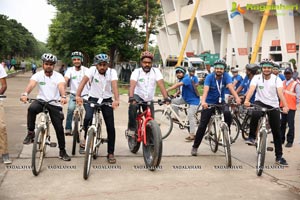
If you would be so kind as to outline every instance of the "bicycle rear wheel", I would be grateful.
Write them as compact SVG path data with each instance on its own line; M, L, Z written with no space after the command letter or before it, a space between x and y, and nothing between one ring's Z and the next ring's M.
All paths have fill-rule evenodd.
M223 140L223 144L222 144L224 148L224 150L226 161L226 165L227 167L231 167L232 165L231 154L230 141L230 137L228 127L226 123L223 123L221 130L222 132Z
M133 153L137 153L140 147L140 142L137 141L138 138L137 131L136 129L134 136L129 136L129 135L127 136L128 146L131 152ZM136 123L138 124L138 120Z
M218 149L218 146L219 142L218 144L217 132L217 128L215 122L216 121L213 121L210 126L212 127L209 127L209 132L208 130L207 135L209 142L210 147L212 152L216 153Z
M250 125L251 117L247 115L246 116L243 122L242 123L241 128L242 132L242 136L244 140L247 140L249 138L250 130Z
M46 132L44 128L42 127L38 127L37 131L36 129L35 137L33 145L32 154L32 171L35 176L36 176L40 173L42 165L46 150Z
M88 178L90 171L92 159L94 146L94 134L95 134L93 129L89 129L87 135L88 133L88 136L86 146L85 156L84 163L83 178L86 180Z
M77 144L79 140L79 117L77 116L75 116L73 120L74 122L73 131L72 129L73 138L72 151L72 155L75 155L76 149Z
M267 139L267 134L266 130L262 130L259 132L260 136L257 146L258 144L257 151L257 161L256 172L257 176L261 176L264 168L265 157L267 145L266 141Z
M162 136L162 140L163 139L167 138L170 134L173 128L173 121L169 113L164 111L165 110L160 109L153 111L155 112L154 117L155 115L155 120L158 124L160 128Z
M232 145L237 139L239 135L240 131L240 124L238 120L235 116L232 116L232 122L230 126L230 141Z
M151 120L147 123L146 128L146 140L144 144L143 145L143 155L146 167L151 171L154 171L159 165L161 160L162 152L162 141L161 132L159 126L156 121L152 120Z

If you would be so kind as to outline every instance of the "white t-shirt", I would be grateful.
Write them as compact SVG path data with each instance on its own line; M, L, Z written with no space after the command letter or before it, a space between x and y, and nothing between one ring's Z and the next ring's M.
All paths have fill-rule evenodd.
M277 88L283 87L283 85L282 80L275 75L273 74L271 74L271 78L268 80L263 79L262 74L257 74L259 75L255 75L251 81L250 86L256 86L256 90L255 101L260 101L265 104L276 108L279 107L279 103L277 91Z
M53 71L53 74L49 77L45 75L44 70L38 72L31 77L31 80L33 80L37 82L39 88L39 92L37 96L37 99L41 99L45 101L56 100L60 100L60 95L58 87L59 82L60 83L65 83L64 77L59 73L55 71ZM57 102L52 102L49 104L57 106L61 106L61 104Z
M6 70L5 70L3 65L1 63L0 65L0 79L7 77L7 75Z
M115 80L117 81L118 79L117 73L115 69L108 68L105 74L105 76L100 74L97 69L96 66L92 66L86 71L85 75L88 77L91 84L91 86L89 92L89 96L92 97L97 98L99 99L98 103L101 103L103 99L111 98L113 94L112 91L111 82Z
M85 73L88 69L87 67L81 66L81 68L78 72L75 68L75 66L68 68L64 76L68 78L69 78L70 84L70 93L75 94L81 81L85 74ZM86 84L82 91L81 96L87 95L88 93L89 88L89 84Z
M145 73L142 68L135 69L132 73L130 79L131 80L133 80L137 82L134 92L134 94L136 94L140 97L145 101L149 101L153 100L155 93L156 86L156 82L163 79L163 77L159 69L155 68L152 67L150 71L151 72Z

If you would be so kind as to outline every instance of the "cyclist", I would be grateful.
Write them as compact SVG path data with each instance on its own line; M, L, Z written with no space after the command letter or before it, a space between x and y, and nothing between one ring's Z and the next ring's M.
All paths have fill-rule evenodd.
M238 70L239 72L238 68L232 68L231 71L232 75L232 79L233 83L232 82L234 89L237 89L241 84L243 80L243 77L242 76L238 74Z
M63 127L63 119L64 117L61 104L66 104L67 102L65 94L65 81L62 75L54 70L54 67L57 61L57 59L55 55L48 53L46 53L41 56L43 70L38 72L31 77L29 83L25 89L25 92L21 94L20 100L25 103L28 99L27 96L33 89L37 84L39 88L39 92L36 99L41 99L45 101L56 100L60 100L60 103L56 102L52 102L46 107L49 111L50 118L55 130L59 146L59 158L65 161L70 161L71 159L66 152L65 147L65 139ZM35 101L31 103L28 109L27 119L27 123L28 133L23 142L23 144L29 144L33 142L35 134L34 132L35 126L36 115L41 112L43 108L43 104L39 101Z
M109 58L107 54L100 53L94 57L94 65L86 71L85 75L82 80L78 87L76 95L76 101L78 104L82 104L82 93L85 86L89 81L91 85L89 91L88 97L88 101L90 101L101 104L103 102L112 103L112 106L104 105L102 107L102 113L104 120L106 126L108 139L107 152L108 152L107 159L108 163L115 164L116 160L114 156L115 144L115 133L114 114L113 109L116 109L119 105L119 95L117 83L118 79L116 70L108 67L109 62ZM86 112L83 125L85 132L84 138L86 139L87 129L88 131L88 125L91 123L94 111L94 108L87 104L85 108ZM81 143L81 149L84 149L84 147ZM113 101L112 96L115 96Z
M1 98L0 100L0 155L2 155L2 160L4 164L10 164L13 162L9 159L8 146L7 137L7 133L5 121L5 115L3 103ZM7 82L6 80L7 74L4 68L5 64L5 62L1 62L3 63L0 63L0 85L1 83L0 91L0 95L4 95L4 94L7 89Z
M79 84L84 76L86 71L89 69L82 65L83 59L83 54L79 51L75 51L71 53L71 58L74 66L68 68L64 76L66 83L69 83L70 87L70 97L68 103L68 109L67 113L65 131L65 135L71 135L72 127L72 120L74 111L76 106L75 99L77 89L79 85ZM88 94L89 87L89 84L86 84L81 95L84 96Z
M272 69L274 65L273 61L269 59L263 59L260 63L262 70L262 74L257 75L251 80L250 87L245 99L245 106L250 106L250 99L256 89L255 102L253 103L269 109L274 108L279 108L279 102L278 98L273 98L278 96L283 104L283 112L286 113L288 112L288 106L282 91L283 85L281 79L272 74ZM289 165L283 157L281 136L280 131L280 110L273 110L268 113L269 119L269 123L272 131L274 144L275 148L276 164L283 165ZM259 120L262 115L261 111L252 111L252 117L250 123L250 130L249 139L245 142L250 145L255 145L256 132Z
M196 119L195 114L197 111L198 106L200 103L200 99L199 94L196 87L199 83L198 78L192 74L196 73L193 67L188 68L189 74L185 74L185 69L182 67L177 67L175 70L176 75L179 80L180 81L176 83L166 90L170 91L179 87L182 87L181 92L182 90L182 96L178 98L174 99L172 99L172 103L177 104L175 105L185 104L189 104L188 113L189 125L190 123L189 135L186 139L186 141L193 141L195 137L196 125ZM178 109L176 106L172 106L177 115L178 113Z
M285 140L286 124L288 124L289 129L287 135L287 144L284 146L289 148L293 146L295 129L294 123L295 121L295 115L297 108L298 103L299 105L300 99L300 87L299 83L292 78L293 72L291 68L286 68L284 72L284 73L286 80L283 81L283 93L286 99L289 109L289 110L287 114L281 114L281 132L282 144L283 144ZM282 107L282 101L280 106Z
M278 63L274 62L274 66L272 70L272 73L276 76L278 76L283 82L285 80L285 76L281 73L279 73L280 71L279 72L280 67Z
M141 53L140 59L141 63L141 68L138 68L133 71L130 78L129 99L129 104L130 102L128 114L129 115L128 130L127 132L128 136L132 137L135 135L136 125L137 127L136 121L138 106L136 102L142 101L146 102L153 101L156 87L156 83L158 85L164 98L167 103L171 102L170 98L168 97L167 92L164 86L163 76L158 68L152 68L153 55L150 51L145 51ZM152 117L154 117L154 107L152 102L150 106ZM142 109L145 109L144 105Z
M201 103L204 110L202 111L201 115L200 122L192 148L191 153L192 156L197 156L197 151L200 145L206 130L208 124L210 119L214 112L214 109L207 109L209 104L223 104L225 101L225 88L229 89L229 90L234 97L237 103L240 104L240 99L234 89L232 83L232 79L228 72L225 72L227 65L223 59L215 61L214 66L214 72L208 75L205 80L204 85L203 94ZM226 105L224 111L224 116L225 120L229 128L231 123L231 113Z

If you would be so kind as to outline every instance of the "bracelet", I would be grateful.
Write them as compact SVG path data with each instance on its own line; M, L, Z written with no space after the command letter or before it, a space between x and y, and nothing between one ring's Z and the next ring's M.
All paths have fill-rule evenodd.
M25 92L20 95L22 96L28 96L28 94L29 93Z

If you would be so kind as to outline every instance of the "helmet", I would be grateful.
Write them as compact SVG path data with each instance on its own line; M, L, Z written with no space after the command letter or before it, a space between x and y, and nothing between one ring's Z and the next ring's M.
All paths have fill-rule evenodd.
M247 64L246 67L246 69L250 71L252 74L256 74L260 67L259 65L255 64Z
M288 74L288 73L292 74L293 72L293 70L289 67L284 70L284 74Z
M55 55L48 53L44 53L41 57L42 61L45 62L50 62L56 64L57 60L57 57Z
M150 58L152 61L154 57L152 53L148 51L145 51L141 53L140 58L142 60L145 58Z
M218 61L217 59L214 63L214 67L216 67L218 64L220 66L221 64L224 68L225 71L227 67L226 61L225 63L225 60L221 59L220 59Z
M175 68L175 73L177 73L179 71L183 73L184 74L186 74L186 71L183 67L179 66Z
M99 54L95 56L94 59L94 63L93 64L95 65L100 63L103 62L109 63L109 58L107 54Z
M189 67L188 70L188 72L195 72L195 68L193 67Z
M279 63L275 62L273 62L273 68L281 69L280 68L280 67Z
M237 72L239 71L238 68L231 68L231 72L234 72L232 73Z
M83 54L79 51L75 51L71 53L71 57L72 59L75 58L80 58L82 62L83 60Z
M265 66L274 67L274 62L270 59L264 59L260 62L260 66L263 67Z

